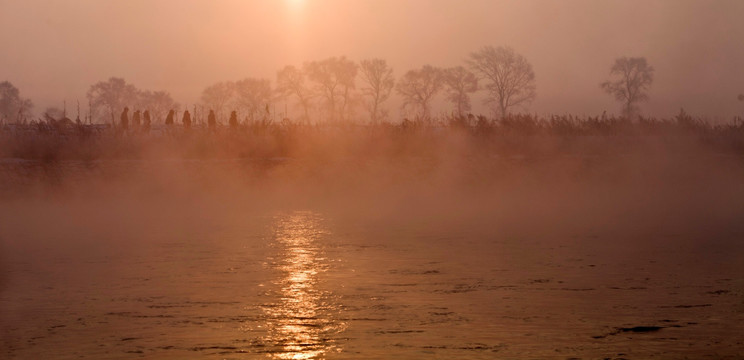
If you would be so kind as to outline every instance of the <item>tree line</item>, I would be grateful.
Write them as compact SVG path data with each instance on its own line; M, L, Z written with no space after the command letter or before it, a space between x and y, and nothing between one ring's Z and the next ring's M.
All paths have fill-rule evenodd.
M288 65L279 70L274 81L264 78L246 78L241 80L220 82L206 87L201 94L201 103L193 106L194 117L213 111L219 120L224 120L229 112L236 111L244 121L264 120L276 112L277 104L285 106L279 110L282 117L289 117L289 106L297 110L299 120L307 123L321 120L329 122L346 121L359 118L360 111L372 123L388 120L391 114L386 103L395 92L401 99L401 117L427 121L432 119L432 102L441 93L450 105L452 116L463 117L472 111L471 96L480 90L485 93L485 102L497 117L503 118L517 109L526 109L536 97L536 80L533 68L526 58L509 47L486 46L470 54L463 65L447 68L426 65L406 72L396 79L392 67L383 59L373 58L355 62L343 56L306 62L300 66ZM121 78L114 77L92 85L87 92L89 112L87 121L115 123L116 117L125 107L150 111L154 121L161 122L170 110L180 111L181 107L167 91L141 90ZM616 59L610 70L609 79L600 84L600 88L621 103L622 117L629 118L639 113L639 103L648 100L648 90L653 81L655 69L642 57L622 57ZM7 121L17 120L30 113L33 105L30 100L21 98L18 90L7 81L0 84L0 117Z
M452 107L452 113L458 116L464 116L472 110L471 97L476 91L483 90L487 92L487 101L501 117L506 115L515 107L528 105L535 97L535 76L531 65L524 57L508 47L495 48L488 46L470 55L465 66L443 68L427 65L406 72L396 80L392 67L383 59L375 58L362 60L357 63L343 56L307 62L301 66L287 65L278 71L273 89L269 79L249 78L233 82L219 82L204 89L201 98L203 104L214 111L221 117L227 108L236 109L249 121L260 118L268 113L264 105L280 103L289 104L300 111L299 120L309 122L319 119L330 122L350 120L357 117L360 110L372 124L389 119L390 113L386 103L395 92L402 100L401 117L428 121L432 118L431 107L436 96L443 94ZM286 108L282 112L286 117L290 110Z

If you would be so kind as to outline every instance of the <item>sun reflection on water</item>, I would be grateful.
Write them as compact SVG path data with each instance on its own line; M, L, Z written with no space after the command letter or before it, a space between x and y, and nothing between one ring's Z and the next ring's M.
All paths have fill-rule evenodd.
M344 330L346 325L337 319L340 306L333 301L333 293L323 289L320 274L328 270L329 265L320 242L331 233L323 226L322 216L312 212L296 212L291 214L277 217L274 222L274 239L278 254L272 266L280 271L281 276L272 282L276 288L277 302L262 308L267 316L268 337L266 342L274 345L276 349L268 353L271 357L281 359L315 359L324 358L329 352L339 352L341 349L334 336Z

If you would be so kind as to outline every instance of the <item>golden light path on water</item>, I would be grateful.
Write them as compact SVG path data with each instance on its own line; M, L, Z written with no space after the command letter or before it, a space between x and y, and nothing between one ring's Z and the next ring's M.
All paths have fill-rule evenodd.
M332 292L322 289L319 276L329 268L329 260L325 258L321 241L331 233L322 224L322 216L312 212L296 212L291 214L276 217L274 223L274 244L277 248L278 255L272 264L282 275L272 282L277 289L278 302L262 307L267 317L268 337L265 342L274 345L278 348L269 353L270 357L282 359L315 359L324 358L327 353L342 351L332 336L346 329L346 324L336 319L340 306L333 302Z

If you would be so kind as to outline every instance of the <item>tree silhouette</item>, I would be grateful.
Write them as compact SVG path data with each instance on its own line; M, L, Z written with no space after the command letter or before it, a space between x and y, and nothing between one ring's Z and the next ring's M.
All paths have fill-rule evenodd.
M201 100L204 106L215 111L217 118L222 118L223 112L227 110L226 108L233 98L235 85L233 82L219 82L204 89L201 95Z
M21 98L19 89L17 88L11 83L7 81L0 82L0 120L14 119L19 120L26 116L23 114L28 114L34 106L31 100Z
M431 116L430 103L433 98L442 88L444 84L443 77L443 70L429 65L425 65L421 69L408 71L398 82L396 89L399 94L403 97L403 103L402 107L403 111L409 108L414 108L418 116L422 119L430 120Z
M93 112L102 109L110 114L112 123L115 121L115 114L120 113L127 104L134 104L137 100L138 90L132 85L127 83L123 78L112 77L105 81L99 82L91 86L87 93L87 97L91 105Z
M353 90L355 87L355 80L358 69L356 63L343 57L333 57L325 60L308 62L304 66L304 70L307 75L308 79L315 83L315 91L324 101L326 110L329 116L330 122L339 119L344 120L353 95Z
M294 96L296 96L303 111L304 116L303 120L309 123L309 109L311 105L312 94L305 84L305 74L300 70L293 66L289 65L277 72L277 85L276 90L282 97L287 98Z
M482 79L486 81L485 88L488 92L487 103L494 105L502 117L506 116L510 108L517 106L526 106L535 99L536 95L535 75L531 65L522 55L518 54L510 47L501 47L495 48L488 46L476 52L472 52L467 62L471 69Z
M360 64L361 75L362 79L366 86L362 88L362 92L367 98L366 106L369 112L372 123L376 123L387 115L387 112L380 108L381 104L387 100L390 96L395 84L392 67L391 69L384 59L370 59L368 60L362 60Z
M600 84L601 88L609 94L614 96L616 100L623 103L622 114L628 119L638 111L637 103L648 100L647 90L653 81L654 72L654 68L649 65L644 57L635 58L621 57L616 60L610 71L611 79Z
M167 91L148 91L139 91L137 103L140 109L148 110L156 121L160 122L171 109L179 110L180 106Z
M465 112L469 112L471 109L470 94L478 90L478 79L473 73L461 66L446 69L443 74L446 87L447 99L454 104L458 117L462 117Z
M242 114L246 114L252 122L261 114L271 101L272 97L272 92L270 80L266 79L247 78L242 80L235 82L235 107L240 110Z

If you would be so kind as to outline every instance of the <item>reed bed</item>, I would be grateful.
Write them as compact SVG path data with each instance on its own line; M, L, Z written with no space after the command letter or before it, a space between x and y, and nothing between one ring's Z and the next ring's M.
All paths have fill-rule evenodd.
M714 124L682 113L670 119L638 118L631 120L613 117L598 117L514 115L499 119L492 119L481 116L451 116L425 120L417 119L391 123L364 124L345 122L309 124L287 120L247 122L232 128L222 125L212 129L197 125L189 129L178 126L156 126L147 131L129 129L125 131L112 125L56 124L41 121L27 124L7 124L0 126L0 158L36 160L40 161L169 158L199 159L204 158L258 158L442 156L457 154L472 156L532 156L577 155L584 156L621 155L628 152L649 151L662 148L674 151L702 150L727 155L744 155L744 125L738 120L725 124Z

